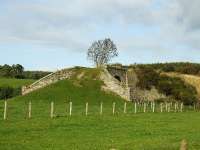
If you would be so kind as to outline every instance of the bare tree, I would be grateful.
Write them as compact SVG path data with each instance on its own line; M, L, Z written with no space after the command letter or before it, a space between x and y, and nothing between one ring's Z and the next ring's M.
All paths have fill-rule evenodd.
M116 46L111 39L107 38L108 39L100 40L93 42L89 49L88 48L87 56L89 60L93 61L96 66L96 67L100 67L106 64L114 57L118 56L118 54Z

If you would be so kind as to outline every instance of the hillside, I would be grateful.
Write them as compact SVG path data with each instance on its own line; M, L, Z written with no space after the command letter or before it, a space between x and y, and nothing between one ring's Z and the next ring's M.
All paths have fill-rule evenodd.
M101 86L103 82L99 80L99 70L84 68L77 68L73 78L59 81L44 88L35 91L24 96L19 96L8 101L8 118L5 122L3 119L3 101L0 102L0 149L9 150L13 149L20 150L24 149L37 150L51 149L58 150L70 149L85 150L89 150L94 149L98 150L119 149L137 150L144 149L154 150L157 149L167 150L178 149L180 145L180 141L184 138L188 139L190 149L200 149L199 141L200 135L195 133L200 133L199 122L199 113L190 111L182 113L169 113L165 112L161 113L153 113L149 111L146 113L142 113L142 108L137 108L140 113L134 114L133 104L127 102L127 114L123 114L123 110L124 100L110 92L108 93L101 90ZM54 119L50 119L50 102L54 100L55 106L55 115ZM27 118L28 101L32 101L32 119ZM69 101L73 102L72 116L69 118ZM87 101L89 105L89 110L87 118L85 115L85 105ZM103 112L102 116L99 115L100 103L103 102ZM114 101L116 105L115 115L112 114L112 105ZM188 125L188 118L190 118L190 125ZM156 111L160 110L158 107Z
M164 76L157 71L148 66L131 67L127 68L126 66L109 66L105 69L92 69L80 67L70 68L60 70L56 72L50 74L38 80L32 84L27 86L23 86L22 91L22 95L25 95L36 90L40 89L64 79L74 79L74 82L80 81L84 77L90 75L92 79L98 80L104 83L100 86L105 92L111 91L127 101L136 101L140 102L149 101L157 101L155 100L164 101L175 101L184 102L184 104L191 105L198 102L197 92L194 86L178 78L171 76ZM89 69L90 73L86 74Z
M30 101L32 101L33 107L40 108L38 109L43 109L44 107L44 111L42 114L47 115L49 110L45 108L47 108L51 101L55 101L56 108L59 112L60 108L62 111L66 109L67 105L70 101L74 103L74 107L80 108L80 104L84 109L84 105L87 101L90 104L94 105L98 108L101 101L102 102L106 104L112 104L113 101L116 101L117 103L121 103L125 100L122 99L118 96L112 93L106 93L102 91L101 87L104 83L98 79L99 73L100 72L96 69L92 69L84 68L81 69L76 69L75 73L73 77L67 80L62 80L43 88L30 93L24 96L19 96L10 100L8 104L12 105L13 111L17 110L19 109L15 107L19 107L19 102L22 106L22 111L25 105ZM34 114L37 115L41 115L41 113L36 111ZM13 113L14 116L19 114L17 113ZM64 115L62 114L57 114L60 115Z
M194 75L183 74L172 72L168 73L162 73L172 77L178 77L182 79L187 83L195 87L197 91L199 99L200 97L200 76Z

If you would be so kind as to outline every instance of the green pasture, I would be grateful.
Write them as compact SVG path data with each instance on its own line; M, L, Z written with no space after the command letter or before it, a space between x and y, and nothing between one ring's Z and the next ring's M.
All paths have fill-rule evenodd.
M24 85L28 85L34 82L36 80L28 79L22 79L8 78L0 78L0 87L3 86L10 86L15 88L16 87L20 87Z
M7 120L3 120L4 101L0 101L0 149L5 150L90 150L108 150L112 149L121 150L179 150L181 139L187 139L190 150L196 150L200 149L200 114L198 111L194 111L192 107L186 109L182 112L166 112L160 113L159 105L156 105L155 113L151 112L150 106L148 106L148 111L143 114L143 106L138 107L138 113L134 113L134 103L127 103L127 113L123 114L124 100L112 93L103 92L101 89L102 82L96 79L94 71L91 77L87 75L88 71L86 71L85 76L78 80L77 79L65 80L57 82L57 83L29 94L25 96L21 96L8 100ZM50 117L50 103L54 101L55 116L52 120ZM32 106L32 118L28 120L28 104L31 100ZM72 116L69 116L69 102L73 102L72 112ZM88 101L88 116L85 116L85 105ZM101 101L103 104L103 115L99 114ZM115 113L113 116L112 109L113 102L116 103Z

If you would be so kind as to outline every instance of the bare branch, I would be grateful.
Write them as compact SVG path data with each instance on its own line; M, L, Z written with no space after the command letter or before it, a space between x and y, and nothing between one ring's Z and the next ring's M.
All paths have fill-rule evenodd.
M100 67L106 64L114 57L118 56L118 54L116 46L108 37L107 39L101 40L100 40L93 42L91 46L88 50L87 56L89 60L93 61L96 66L99 67Z

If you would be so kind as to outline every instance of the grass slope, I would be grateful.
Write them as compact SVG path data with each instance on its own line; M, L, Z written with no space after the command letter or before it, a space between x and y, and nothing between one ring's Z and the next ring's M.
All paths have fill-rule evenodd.
M0 78L0 86L7 86L16 87L20 87L24 85L28 85L34 82L36 80L28 79L22 79L8 78Z
M7 150L24 150L47 150L51 149L58 150L106 150L110 149L139 150L143 149L148 150L174 150L179 148L180 142L184 138L188 140L190 149L200 149L199 138L200 140L200 130L199 126L200 122L199 112L169 113L142 113L134 114L132 103L128 103L127 114L123 114L123 105L124 101L119 97L111 93L102 92L100 87L103 83L97 79L99 71L94 69L78 69L76 75L73 79L69 80L60 81L43 89L36 91L25 96L20 96L8 101L8 120L3 121L3 102L0 102L0 149ZM49 118L50 104L51 100L55 102L55 112L56 116L53 120ZM32 119L27 119L27 105L28 101L32 101ZM69 101L73 101L73 112L71 118L69 115ZM89 102L89 114L86 118L85 114L85 102ZM116 104L116 114L112 116L112 104L115 100ZM103 102L103 115L99 116L99 106L100 102Z

